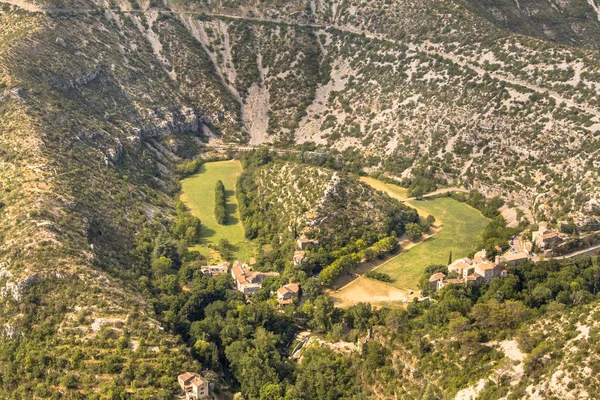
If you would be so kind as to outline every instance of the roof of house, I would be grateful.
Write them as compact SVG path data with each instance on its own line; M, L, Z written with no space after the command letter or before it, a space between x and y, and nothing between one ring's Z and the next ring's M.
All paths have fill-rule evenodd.
M300 289L299 285L297 284L289 284L281 287L277 290L277 293L283 295L287 293L298 294Z
M242 284L246 283L248 282L247 278L247 274L250 272L247 268L247 266L239 261L235 261L233 266L232 269L232 273L237 283Z
M448 270L455 269L459 269L472 268L472 260L468 258L463 258L455 261L448 266Z
M447 276L443 273L439 272L432 275L431 276L429 280L431 282L437 281L446 277Z
M476 253L475 254L473 260L473 261L477 262L481 262L486 260L487 258L487 251L484 249Z
M301 250L297 250L299 251L295 251L294 255L294 259L298 258L302 259L306 256L306 252Z
M191 390L190 387L193 386L200 386L205 385L208 381L200 375L196 373L189 372L185 372L185 373L178 376L178 382L180 379L183 383L183 389L187 390Z
M481 270L490 270L496 268L497 265L496 264L491 262L492 261L485 261L477 264L476 263L476 268L480 269Z
M186 372L178 376L178 380L182 380L184 383L185 384L189 383L197 374L189 372Z
M207 383L207 380L200 376L201 375L196 374L196 376L194 376L190 382L191 385L197 386L201 386Z
M511 252L504 254L502 257L503 260L507 261L511 261L527 259L529 257L528 256L525 252L509 253Z
M289 299L279 299L278 302L281 305L286 305L293 304L293 299L291 298Z
M481 278L482 278L482 276L476 273L474 273L470 275L465 278L469 281L475 281Z
M243 263L237 260L232 268L232 273L237 283L241 285L247 284L258 283L254 281L258 278L258 280L265 277L272 277L279 276L279 273L275 272L269 272L251 271L248 267L248 265Z

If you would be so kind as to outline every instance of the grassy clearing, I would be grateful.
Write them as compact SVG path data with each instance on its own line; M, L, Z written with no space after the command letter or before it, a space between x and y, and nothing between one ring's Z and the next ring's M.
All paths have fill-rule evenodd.
M408 193L408 189L396 185L385 183L372 177L361 177L359 180L369 185L375 189L387 193L391 197L396 199L401 200L405 199L409 197Z
M220 261L218 253L208 248L208 245L217 245L221 239L226 239L236 247L235 256L240 259L247 261L253 254L254 250L253 244L245 238L243 226L239 216L237 199L235 193L235 188L238 176L242 173L241 163L237 160L229 161L212 162L203 164L198 174L185 179L181 182L182 188L181 200L202 223L201 244L190 249L199 251L211 261L216 262ZM215 199L215 187L217 180L221 180L225 186L226 206L228 221L226 225L218 224L214 215Z
M436 219L436 225L442 225L442 229L438 233L376 268L378 272L389 274L396 281L391 284L399 288L417 289L417 283L424 269L431 264L447 264L451 251L454 259L464 257L476 250L479 243L479 235L490 221L479 212L465 204L449 198L438 198L438 199L408 202L409 205L424 213L433 215Z

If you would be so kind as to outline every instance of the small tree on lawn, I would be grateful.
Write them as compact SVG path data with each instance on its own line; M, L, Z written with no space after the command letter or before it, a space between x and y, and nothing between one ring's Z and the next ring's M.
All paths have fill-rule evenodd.
M408 236L411 241L416 241L420 239L422 237L423 233L422 228L419 224L415 223L410 223L406 225L406 232Z

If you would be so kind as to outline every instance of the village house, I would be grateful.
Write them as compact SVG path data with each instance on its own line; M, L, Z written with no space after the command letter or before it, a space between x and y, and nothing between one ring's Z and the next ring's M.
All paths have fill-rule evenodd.
M300 288L298 284L288 284L281 287L277 290L277 298L280 305L284 305L293 304L293 299L299 297Z
M474 271L473 261L468 258L462 258L455 261L448 266L449 273L456 272L460 276L464 278Z
M439 272L434 274L429 278L430 288L432 291L436 291L441 289L444 285L444 280L447 276L443 273Z
M301 236L301 237L297 239L297 243L298 247L300 250L304 250L308 248L309 246L314 244L318 244L318 241L316 240L309 239L305 236Z
M248 265L239 261L235 261L231 270L231 273L236 285L237 290L246 295L252 295L262 287L261 283L265 277L276 277L280 274L276 272L263 272L251 271L248 266Z
M298 266L302 264L306 257L306 252L304 251L298 250L300 251L295 251L293 258L293 264L296 266Z
M497 277L502 277L502 278L506 277L506 270L501 266L493 262L487 260L480 263L475 264L474 273L482 277L485 282L488 283L493 279Z
M501 256L497 256L496 259L496 264L506 263L509 264L516 264L519 262L527 260L529 256L526 251L520 251L522 252L511 253L513 252L508 252L505 254Z
M449 284L488 283L493 279L497 277L506 277L507 272L498 262L500 258L496 258L496 263L487 259L487 254L485 250L481 250L475 254L472 260L468 258L462 258L455 261L448 266L449 273L456 273L459 278L455 279L446 279L446 275L442 273L438 273L431 275L429 282L431 290L435 291L439 290Z
M209 398L209 384L207 380L197 373L186 372L178 376L178 382L181 388L184 392L187 400L193 400L200 399Z
M205 275L211 277L228 273L230 264L227 262L220 263L222 264L211 266L202 266L201 268L201 272Z
M552 230L548 229L548 223L544 221L539 223L539 227L538 231L534 232L532 236L533 241L539 249L545 249L550 247L555 244L559 243L563 240L560 236L559 231L555 229Z

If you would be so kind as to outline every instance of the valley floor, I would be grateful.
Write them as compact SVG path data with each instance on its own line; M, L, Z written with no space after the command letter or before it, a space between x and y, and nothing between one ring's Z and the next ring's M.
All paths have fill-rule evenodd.
M242 171L240 160L227 161L211 162L203 164L198 174L185 179L181 182L182 190L181 201L191 210L192 214L200 219L202 224L201 243L189 249L198 251L206 257L210 262L220 262L218 252L209 248L210 245L217 246L222 239L226 239L235 247L234 252L238 259L248 260L253 255L253 244L245 238L243 225L239 217L237 199L235 193L237 179ZM228 220L227 225L221 225L217 223L214 213L215 203L215 185L218 180L222 181L225 187L227 205L226 209Z
M425 268L433 264L447 264L451 252L453 260L464 257L477 249L480 234L490 221L479 212L468 205L449 198L436 198L438 199L406 202L412 207L417 209L422 216L433 215L436 219L434 230L419 243L407 246L405 241L401 253L375 266L368 268L391 276L395 282L387 283L361 276L349 283L338 284L339 290L328 292L339 307L347 307L364 301L379 306L399 305L416 296L418 282ZM379 190L383 190L396 199L402 193L392 185L388 185L376 180L363 180ZM367 270L354 272L360 276Z

